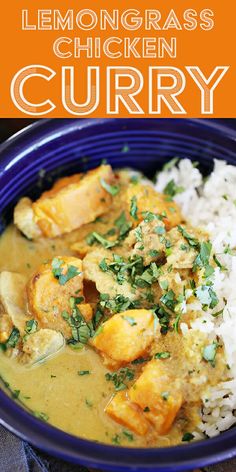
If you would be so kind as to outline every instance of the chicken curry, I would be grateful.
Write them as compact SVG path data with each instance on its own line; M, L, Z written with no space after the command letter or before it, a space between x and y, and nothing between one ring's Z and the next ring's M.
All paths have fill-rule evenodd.
M0 373L3 385L13 397L38 417L72 434L102 442L140 447L151 446L156 447L174 445L194 439L199 424L203 393L226 377L227 369L223 349L217 339L210 343L205 333L188 330L189 323L198 317L207 306L214 310L217 305L217 296L212 287L210 276L217 265L208 234L200 228L193 228L184 219L178 206L173 199L175 192L173 181L167 185L163 194L156 192L152 183L126 170L113 171L109 165L102 165L92 171L60 179L34 203L27 197L21 198L14 211L14 223L7 228L0 239Z

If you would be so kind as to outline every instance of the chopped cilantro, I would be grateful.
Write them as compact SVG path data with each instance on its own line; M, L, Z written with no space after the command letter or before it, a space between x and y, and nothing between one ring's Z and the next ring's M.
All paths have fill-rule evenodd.
M146 211L142 212L142 214L144 218L144 222L151 222L155 220L160 220L160 217L156 214L153 213L149 211Z
M143 238L142 232L142 228L141 227L137 227L134 231L135 233L136 241L138 242L142 242Z
M104 272L108 271L108 266L104 257L100 262L99 265L100 269Z
M219 344L217 342L213 341L213 343L209 345L205 346L205 347L203 350L202 356L204 360L208 361L212 366L213 367L215 367L215 360L217 349L219 346Z
M15 326L12 330L10 335L7 341L6 342L6 347L9 348L7 347L15 348L20 339L20 333L19 331Z
M120 189L120 186L116 185L111 185L106 182L102 177L100 180L100 182L102 186L107 192L113 196L115 196L119 193Z
M101 244L104 248L108 249L117 245L117 241L112 241L108 240L102 236L102 235L97 232L93 232L89 235L88 235L87 239L86 239L89 245L91 245L96 241Z
M132 227L132 223L126 219L126 216L124 210L120 215L115 221L114 223L117 227L119 231L119 239L123 239L127 234L131 228Z
M158 226L156 227L155 228L155 233L159 234L157 235L161 235L165 234L166 231L164 226Z
M130 215L136 220L138 220L137 211L138 213L137 200L136 196L133 196L131 200L130 209Z
M199 268L205 267L206 269L209 265L209 260L212 248L212 244L208 241L209 242L201 242L199 246L200 250L198 255L197 256L194 261L193 267L193 271L196 271L198 267Z
M174 180L175 179L171 179L167 184L164 189L163 192L166 196L167 195L173 199L173 197L180 193L181 193L184 191L184 187L180 186L177 186L177 185Z
M91 371L89 370L82 370L77 372L79 376L82 376L91 374Z
M172 289L171 289L160 298L160 301L167 307L171 310L173 311L175 307L176 304L175 295Z
M169 397L169 395L170 395L168 391L165 391L161 393L161 395L164 401L167 401Z
M159 282L161 287L163 290L167 290L168 288L168 284L169 286L168 280L164 280Z
M134 376L134 371L131 369L127 367L124 368L122 368L116 372L111 373L107 373L106 372L105 377L107 381L112 381L114 385L115 389L115 391L119 391L123 390L127 388L127 386L125 382L133 380Z
M137 325L137 323L134 318L129 316L123 315L122 318L128 322L131 326L133 326Z
M179 159L179 158L176 157L172 159L163 166L163 170L166 171L170 170L171 169L178 163Z
M60 285L65 285L68 281L81 273L78 269L78 268L72 265L69 265L65 274L63 272L62 265L64 261L57 258L52 259L52 272L54 276L58 281Z
M212 309L217 305L219 301L215 292L209 285L203 285L197 288L195 293L198 299L202 304L202 305L206 305L210 307Z
M38 322L36 320L32 319L27 321L26 320L25 327L25 332L28 334L36 332L38 327Z
M236 250L232 248L231 249L229 245L228 244L224 250L224 253L227 254L231 255L232 256L236 256Z
M132 361L131 364L133 365L137 365L142 364L150 360L150 358L146 358L140 357L142 358L138 358Z
M193 236L189 234L186 230L186 229L179 225L178 228L178 230L187 241L190 246L193 247L198 247L199 245L199 243L197 239Z
M111 438L113 443L119 445L121 440L120 436L117 434L116 434Z
M85 404L90 408L94 407L93 406L93 402L86 398L85 400Z
M150 409L147 405L143 410L143 412L150 412Z
M194 435L192 433L188 432L186 432L182 437L182 441L184 442L188 442L194 439Z
M149 251L148 254L150 257L155 258L159 256L160 254L161 253L157 250L153 249Z
M174 331L178 333L179 329L179 325L181 317L181 313L178 313L173 324Z
M159 352L154 355L154 359L166 359L170 357L170 352L168 351L162 351L164 352Z
M46 413L38 411L33 411L34 416L39 419L46 422L49 420L49 416Z
M133 441L134 439L133 434L130 432L126 430L123 430L123 434L129 441Z
M214 253L213 258L214 260L217 265L220 269L222 271L227 271L227 267L221 264L221 263L215 254Z

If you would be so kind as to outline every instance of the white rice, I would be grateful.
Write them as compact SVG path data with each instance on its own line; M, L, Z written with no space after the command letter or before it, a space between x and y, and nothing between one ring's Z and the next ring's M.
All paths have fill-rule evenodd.
M179 164L168 170L164 170L157 175L156 191L162 192L169 181L173 178L177 185L184 188L183 192L176 195L175 200L180 206L183 214L192 225L205 228L209 233L213 249L222 265L227 267L227 271L222 272L219 268L215 269L213 284L219 300L216 311L224 308L222 315L214 318L210 312L204 312L203 316L191 323L190 329L205 332L211 341L218 335L224 345L227 364L229 368L229 380L205 392L203 400L202 422L199 426L199 430L207 436L212 437L227 429L236 423L236 288L236 256L223 253L226 248L236 249L236 167L229 165L224 161L214 160L214 169L208 179L204 180L199 170L187 159L181 159ZM183 322L180 327L183 335L189 330L188 326ZM201 433L195 433L196 439L201 437Z

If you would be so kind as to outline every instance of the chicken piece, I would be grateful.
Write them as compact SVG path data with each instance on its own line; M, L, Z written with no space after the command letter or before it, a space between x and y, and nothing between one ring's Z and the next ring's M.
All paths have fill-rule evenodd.
M78 297L83 295L83 281L82 264L81 260L74 257L62 256L64 257L55 257L51 262L41 265L31 278L27 285L27 292L29 308L32 315L37 318L40 327L53 329L57 331L61 331L66 338L71 338L71 329L68 323L63 319L62 314L64 310L70 313L70 297Z
M134 293L130 284L126 280L121 284L118 283L115 277L111 272L107 271L106 272L102 271L99 265L104 258L108 263L112 261L112 256L110 251L102 248L98 248L88 253L83 260L84 279L94 282L99 293L107 293L112 298L118 295L122 295L130 299L130 301L133 301L139 297L139 292L137 289Z
M8 314L0 314L0 343L4 343L8 340L13 328L13 324Z
M42 236L41 230L35 221L34 212L32 206L32 202L29 198L25 197L20 199L16 206L14 210L14 223L21 232L29 239L36 239Z
M150 426L149 422L146 419L141 409L130 401L126 391L121 391L116 394L108 404L105 409L105 412L113 419L120 424L128 428L133 431L137 434L142 436L146 434Z
M26 314L26 305L25 288L27 280L25 276L21 274L7 271L0 272L0 312L5 315L5 323L6 321L6 315L9 317L8 322L9 326L11 324L15 326L21 332L19 333L24 333L25 323L29 319Z
M112 202L112 197L102 184L103 181L110 185L113 180L112 168L108 165L103 165L84 174L79 174L59 180L49 191L43 193L41 197L33 204L34 217L44 236L49 237L56 237L80 227L85 224L91 222L98 216L102 214L108 210Z
M21 359L22 363L33 364L40 363L51 357L60 351L65 345L65 341L63 335L59 332L49 329L41 329L29 335L23 345L22 349L23 353Z
M207 234L197 229L184 225L180 227L192 238L193 244L189 246L188 240L183 236L181 232L178 228L173 228L168 232L168 236L171 242L171 251L167 259L168 265L170 265L176 269L192 269L194 261L197 255L196 246L194 246L194 241L198 242L202 242L207 240L208 238ZM191 238L189 240L191 243Z
M165 235L165 226L163 222L157 219L153 219L155 220L148 222L142 221L135 229L131 230L128 236L125 241L125 244L131 249L130 253L131 257L138 256L142 256L144 265L146 266L155 261L160 261L165 258L166 248L164 242L161 242L161 235L163 238L163 232Z
M166 196L162 194L155 191L155 189L148 185L143 185L142 183L138 183L135 185L129 185L127 189L125 197L127 210L129 213L133 202L137 208L136 215L137 220L135 226L144 219L143 213L148 211L153 213L157 215L164 215L163 220L167 229L169 229L181 223L183 219L179 207L174 201L168 202ZM135 223L135 216L134 221Z
M167 433L171 427L174 420L182 404L183 400L179 381L173 377L174 373L171 374L167 366L168 361L152 360L146 364L141 375L129 390L128 393L130 400L142 409L146 418L154 427L158 434L162 435Z
M99 329L98 334L92 338L91 343L97 350L114 360L123 363L128 363L143 355L152 342L157 333L156 332L159 326L156 326L156 321L154 318L153 312L144 309L136 310L129 310L115 315L107 321L103 323Z

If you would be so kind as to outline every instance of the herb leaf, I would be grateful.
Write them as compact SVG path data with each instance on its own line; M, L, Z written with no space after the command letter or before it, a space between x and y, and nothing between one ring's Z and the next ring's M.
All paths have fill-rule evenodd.
M138 220L137 211L138 211L137 204L137 200L136 196L133 196L131 200L130 211L130 215L136 220Z
M111 185L106 182L102 177L100 180L100 182L102 186L110 195L115 196L120 192L120 186L118 185Z

